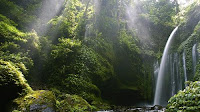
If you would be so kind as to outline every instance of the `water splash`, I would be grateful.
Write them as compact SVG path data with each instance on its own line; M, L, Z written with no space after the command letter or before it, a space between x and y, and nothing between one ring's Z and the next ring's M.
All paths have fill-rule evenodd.
M164 74L167 61L168 53L170 46L170 45L175 34L178 29L178 27L176 27L172 32L170 35L170 36L165 47L163 55L161 61L160 68L159 72L156 86L156 90L154 98L154 105L161 105L161 101L165 99L162 98L162 95L163 91L162 93L164 78Z

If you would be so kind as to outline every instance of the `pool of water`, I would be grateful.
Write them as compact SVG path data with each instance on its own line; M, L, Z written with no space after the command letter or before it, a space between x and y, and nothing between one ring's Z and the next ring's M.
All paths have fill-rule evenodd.
M123 107L111 110L107 110L97 111L98 112L165 112L165 108L161 106L155 105L157 106L149 107Z

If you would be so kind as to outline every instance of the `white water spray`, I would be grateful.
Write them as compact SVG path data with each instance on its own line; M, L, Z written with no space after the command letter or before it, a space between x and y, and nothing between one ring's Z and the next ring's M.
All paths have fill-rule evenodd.
M164 75L165 67L167 59L168 53L170 46L170 45L175 34L178 29L178 27L176 27L172 32L170 35L170 36L165 47L163 55L161 60L160 69L158 75L156 86L156 90L154 98L154 105L161 105L161 100L164 99L160 96L162 96L162 91L164 79Z

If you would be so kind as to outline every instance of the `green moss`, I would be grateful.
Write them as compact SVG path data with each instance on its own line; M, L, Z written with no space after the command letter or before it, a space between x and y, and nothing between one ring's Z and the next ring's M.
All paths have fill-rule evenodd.
M28 72L27 72L32 66L33 68L33 59L32 61L31 57L36 57L36 55L40 50L41 49L40 45L39 38L34 30L31 31L33 32L25 33L17 29L13 21L10 20L5 17L6 16L0 15L0 58L4 60L5 61L10 61L14 63L15 65L15 67L20 68L24 75L27 75Z
M37 90L39 91L34 91L29 93L23 97L18 98L14 100L14 104L15 103L18 105L17 110L19 110L23 112L32 111L37 111L42 112L42 110L44 110L48 108L52 110L54 110L55 109L56 99L52 92L51 91L41 90Z
M91 106L87 101L80 97L76 95L71 95L67 94L63 96L62 95L62 100L59 102L57 102L57 109L58 107L57 111L62 112L89 112L94 111L95 107Z
M54 84L54 88L53 90L57 90L55 88L56 88L62 92L71 94L75 94L80 96L87 100L90 103L100 97L101 93L98 87L91 83L91 81L87 81L83 79L85 78L78 76L80 75L68 74L67 77L63 78L65 79L63 80L59 83L57 81L53 82L52 80L52 84ZM58 76L56 79L59 78ZM54 79L55 81L55 76ZM56 83L58 84L55 84ZM66 89L63 89L64 88Z
M176 111L185 112L195 112L200 111L200 83L199 81L195 81L197 82L189 82L189 86L184 89L183 91L179 91L178 94L174 95L168 102L170 103L167 105L167 107L166 111L169 112L178 112Z
M24 52L28 52L31 55L40 51L41 47L40 46L39 37L38 37L36 32L33 30L29 33L25 33L20 31L14 26L3 21L0 21L0 50L6 52L8 51L12 53Z

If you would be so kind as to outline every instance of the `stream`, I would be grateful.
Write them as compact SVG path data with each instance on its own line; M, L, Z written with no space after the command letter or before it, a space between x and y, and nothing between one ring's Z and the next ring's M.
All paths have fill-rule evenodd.
M165 111L165 107L164 107L158 105L154 106L150 107L151 106L145 107L118 107L115 109L111 110L107 110L97 111L98 112L164 112Z

